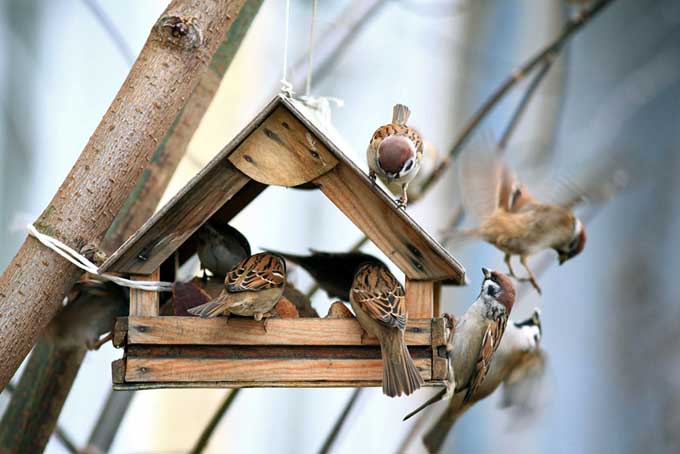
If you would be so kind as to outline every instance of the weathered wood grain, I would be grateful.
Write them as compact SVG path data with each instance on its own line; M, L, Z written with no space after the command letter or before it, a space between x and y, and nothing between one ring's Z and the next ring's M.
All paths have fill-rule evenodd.
M130 288L130 301L129 316L146 316L153 317L159 315L159 292L147 291L138 289ZM141 281L158 281L160 277L160 269L157 269L147 276L133 276L131 279Z
M308 129L283 106L279 106L229 157L230 162L245 174L254 180L264 184L291 187L297 186L308 182L332 169L339 162L328 150L324 144L310 133Z
M406 300L408 315L409 317L418 318L433 318L434 296L434 283L431 281L414 281L408 278L407 277L405 285Z
M141 274L149 274L160 266L190 236L212 215L243 188L250 179L236 168L227 160L223 160L198 180L186 187L168 204L153 217L101 266L103 270Z
M397 210L393 201L389 198L363 174L342 162L331 171L314 180L324 194L393 262L401 269L408 278L414 280L445 281L449 283L461 283L464 279L464 270L423 231L401 210Z
M117 317L114 327L112 339L112 343L114 347L119 348L125 347L127 341L128 323L128 317Z
M205 319L197 317L129 317L128 322L128 344L183 345L331 345L357 346L364 345L378 345L377 338L365 334L362 341L363 330L355 319L321 319L311 318L289 319L270 319L265 322L233 317L228 319L224 317ZM405 334L405 339L408 345L431 346L431 319L409 319Z
M174 382L170 381L164 382L139 382L113 383L112 389L118 391L129 391L159 389L185 389L206 388L210 389L221 388L233 389L234 388L336 388L381 387L381 380L365 380L363 381L284 381L270 382L262 381L258 382L248 381L214 381ZM445 385L445 382L441 380L429 380L424 382L424 386L429 387L441 387Z
M447 335L447 321L441 318L432 319L432 347L431 351L432 355L432 380L444 380L448 378L449 369L448 368L449 362L446 349Z
M141 358L127 357L125 376L126 382L151 382L234 381L271 382L288 381L292 382L329 381L337 382L342 381L350 382L357 381L380 381L382 377L382 359L302 359L298 360L282 359L241 360L235 359L225 359ZM424 380L431 379L431 359L416 359L415 363Z

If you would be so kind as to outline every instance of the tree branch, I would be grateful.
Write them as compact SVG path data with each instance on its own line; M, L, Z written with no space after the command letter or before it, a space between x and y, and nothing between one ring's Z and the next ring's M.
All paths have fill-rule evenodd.
M229 409L240 392L241 388L236 388L229 393L202 432L195 445L190 452L190 454L201 454L205 449L214 431L223 417Z
M330 452L335 442L351 411L361 395L363 391L363 388L355 388L347 403L333 425L322 446L319 452L321 454L326 454Z
M151 32L146 43L126 80L63 184L35 224L38 230L55 237L77 250L89 243L101 241L115 214L121 207L161 137L166 133L176 113L180 110L232 21L243 1L216 0L200 2L196 0L175 0L168 7ZM0 278L0 331L4 334L0 338L0 387L4 388L42 331L58 310L63 297L80 275L78 269L32 238L28 238Z

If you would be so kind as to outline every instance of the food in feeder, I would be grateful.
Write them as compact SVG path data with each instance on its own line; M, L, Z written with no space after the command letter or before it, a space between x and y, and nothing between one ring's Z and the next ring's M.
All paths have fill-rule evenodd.
M313 277L320 287L327 293L330 298L338 298L344 301L349 301L353 279L359 267L366 263L370 263L385 266L382 261L372 255L359 252L345 252L339 253L310 250L311 254L307 255L299 255L284 253L276 251L270 251L302 267Z
M556 204L542 204L530 194L525 186L518 183L510 170L502 161L493 148L472 154L468 152L461 156L459 165L462 202L466 212L474 215L480 223L480 227L461 231L456 234L482 238L505 253L505 260L510 276L517 278L511 264L511 255L520 255L520 262L528 274L528 278L519 278L518 281L529 281L540 294L541 290L533 273L526 262L529 256L546 249L553 249L557 252L560 265L582 252L586 241L586 233L583 224L573 213L573 206L584 198L581 194L570 193L568 199Z
M293 303L298 312L300 317L314 317L318 318L319 316L318 312L313 307L309 298L291 283L287 280L284 291L283 297Z
M289 300L284 296L282 296L275 306L273 312L276 317L283 318L300 318L300 316L295 305Z
M208 221L200 227L197 233L198 245L197 252L204 274L206 269L216 276L224 276L238 263L251 255L251 249L248 241L243 234L236 229L226 224L218 226Z
M407 192L408 185L415 177L420 169L423 156L423 143L419 134L412 128L408 127L406 123L410 115L410 110L406 105L396 104L393 108L392 123L379 127L375 132L372 137L367 150L367 158L369 170L369 177L374 181L377 175L388 187L400 186L401 196L397 201L400 207L406 207L408 199Z
M285 261L279 256L268 253L259 253L245 259L240 262L226 275L222 292L216 299L200 306L190 309L188 313L204 317L212 317L231 314L243 316L251 316L260 321L266 315L271 315L270 313L283 294L286 280L286 274Z
M503 273L482 268L484 278L479 296L466 312L456 320L452 334L447 342L450 369L446 387L403 419L408 419L428 406L438 401L451 398L455 393L466 390L462 403L468 403L487 375L494 354L501 342L509 316L515 301L515 287L511 280Z
M383 363L383 393L391 397L411 394L422 386L423 381L408 351L404 338L404 332L407 321L407 313L404 288L401 284L384 265L366 264L360 267L355 276L350 294L350 302L360 324L365 331L377 337L380 343Z
M190 315L189 310L190 309L206 303L213 299L201 286L196 280L191 282L176 282L173 284L172 295L172 303L173 315L178 316L186 316Z
M355 318L351 311L347 307L343 302L339 301L334 301L331 305L325 318L348 318L350 319Z

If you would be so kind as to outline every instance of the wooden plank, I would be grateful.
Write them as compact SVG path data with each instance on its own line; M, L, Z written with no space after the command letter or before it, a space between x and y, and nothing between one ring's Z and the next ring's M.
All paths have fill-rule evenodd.
M215 166L195 184L190 184L191 190L182 192L146 223L108 259L102 267L107 271L124 272L138 274L149 274L157 268L214 213L240 191L251 180L225 159L219 165Z
M270 381L261 381L257 382L249 381L206 381L184 382L136 382L114 383L112 389L116 391L129 391L159 389L184 389L207 388L322 388L337 388L378 387L382 386L381 380L366 380L362 381L280 381L276 382ZM440 387L445 386L445 382L441 380L426 380L423 386L432 387Z
M408 316L415 318L433 318L434 296L434 283L431 281L414 281L408 278L407 277L405 287Z
M327 172L337 164L338 160L328 150L323 143L316 139L301 122L297 119L284 107L280 106L229 156L229 160L240 170L254 180L264 184L292 187L306 183Z
M198 221L203 222L235 195L244 184L251 180L231 164L227 158L274 110L282 100L277 96L233 139L174 197L117 250L109 258L101 267L100 271L114 271L143 274L148 274L160 265L198 226L187 228L188 223L190 227ZM142 260L137 259L138 255L151 251L153 256L147 259L148 265ZM183 238L169 237L170 233L180 226ZM151 250L160 245L164 246L161 251ZM167 247L170 241L174 247Z
M411 279L441 281L446 284L464 285L466 281L464 267L409 217L406 211L398 208L393 197L385 193L378 185L371 182L367 175L348 158L327 136L318 125L304 115L291 100L284 98L280 101L295 117L327 147L340 162L334 169L314 181L339 209Z
M441 282L435 282L434 284L433 317L441 317L441 298L442 286Z
M128 325L128 317L118 317L114 325L114 329L112 339L112 343L114 347L119 348L125 347L127 339Z
M444 380L448 378L449 368L446 346L448 332L445 319L441 318L432 319L432 347L431 351L432 355L432 380Z
M125 382L182 382L205 381L245 381L256 382L261 381L272 382L287 381L292 382L301 381L305 382L314 381L318 382L329 381L377 381L382 379L382 359L376 359L291 359L258 359L249 360L227 359L141 358L127 357ZM413 360L425 381L431 378L431 358Z
M264 322L241 318L229 318L221 317L209 319L202 319L198 317L129 317L128 344L185 345L344 345L349 346L378 345L377 339L369 335L362 336L363 330L355 319L323 319L311 318L289 319L269 319L266 323L266 333L264 329ZM408 345L431 346L431 319L409 319L405 334L405 339Z
M138 289L130 288L130 301L129 316L147 316L154 317L159 315L159 293L154 291L147 291ZM158 281L160 277L160 269L158 268L149 275L147 276L133 276L131 279L141 281Z
M115 384L120 384L125 382L126 359L122 358L113 361L111 365L112 377L112 382Z
M393 200L386 195L361 172L342 162L331 171L314 180L324 194L393 262L400 268L409 279L415 280L444 281L448 283L460 284L464 282L464 269L406 215L404 210L398 210Z

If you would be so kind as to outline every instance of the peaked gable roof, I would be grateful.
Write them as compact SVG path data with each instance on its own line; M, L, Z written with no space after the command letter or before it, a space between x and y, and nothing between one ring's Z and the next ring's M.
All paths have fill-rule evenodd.
M269 185L318 187L410 280L441 281L446 284L464 284L465 271L461 264L409 217L403 209L399 209L393 199L367 177L292 100L278 95L213 159L171 200L122 245L101 267L101 271L148 274L155 270L169 257L206 221L214 215L228 222Z

